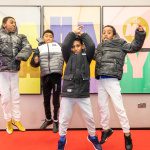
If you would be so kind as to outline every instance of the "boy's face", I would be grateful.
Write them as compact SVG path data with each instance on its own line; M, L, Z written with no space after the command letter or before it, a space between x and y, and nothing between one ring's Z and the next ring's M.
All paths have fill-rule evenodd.
M83 47L83 43L82 45L80 41L74 41L72 47L73 54L74 53L78 54L82 51Z
M54 39L53 35L50 33L45 33L43 37L43 41L46 43L52 43Z
M15 32L16 30L16 23L15 19L11 18L10 18L6 21L7 22L3 24L3 26L7 32Z
M102 38L103 41L109 40L112 40L114 36L113 33L113 29L110 27L106 27L103 29Z

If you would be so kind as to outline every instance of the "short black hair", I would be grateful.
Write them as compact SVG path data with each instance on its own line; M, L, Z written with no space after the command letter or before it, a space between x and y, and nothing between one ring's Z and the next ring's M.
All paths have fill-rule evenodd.
M82 45L83 43L83 42L80 36L75 36L77 37L73 40L76 41L77 41L81 43Z
M103 28L108 27L112 28L113 32L113 35L116 35L117 33L115 28L111 25L107 25L102 28L105 29Z
M9 16L5 17L4 17L2 21L2 24L5 24L8 20L9 19L11 18L15 20L13 17Z
M47 33L51 33L53 36L54 38L54 34L52 30L48 29L43 32L43 36Z

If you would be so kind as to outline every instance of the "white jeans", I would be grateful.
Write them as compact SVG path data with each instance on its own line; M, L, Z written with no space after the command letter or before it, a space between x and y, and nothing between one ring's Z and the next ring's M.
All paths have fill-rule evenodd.
M67 129L72 116L73 109L76 103L80 108L82 113L82 115L84 119L85 120L89 135L94 136L95 136L95 124L93 116L92 108L90 98L74 98L62 97L60 106L59 121L59 132L60 136L65 135L66 135Z
M4 115L4 119L7 121L10 121L12 118L16 120L17 121L19 121L21 116L20 107L20 103L19 86L19 82L18 73L4 72L0 72L0 85L1 101L2 107Z
M100 110L101 122L102 128L105 130L109 129L109 120L110 116L108 104L108 101L109 95L111 99L116 112L120 121L120 123L124 133L126 133L130 132L130 128L128 119L124 108L121 92L120 84L118 80L119 79L113 78L108 78L104 79L99 79L98 84L98 102Z

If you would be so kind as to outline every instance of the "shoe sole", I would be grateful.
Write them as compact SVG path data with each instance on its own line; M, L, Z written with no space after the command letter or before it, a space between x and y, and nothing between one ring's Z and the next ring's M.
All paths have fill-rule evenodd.
M104 144L113 133L115 131L111 131L113 132L106 138L104 142L101 142L100 140L100 144Z
M41 131L42 130L48 129L46 128L53 124L53 121L52 123L43 128L44 127L40 127Z
M6 131L10 136L13 132L14 131L10 132L8 131L6 127Z
M95 148L93 144L88 138L87 136L87 140L91 143L92 143L92 145L94 149L95 150L99 150ZM102 150L102 149L101 148L101 150Z
M23 130L19 130L19 129L16 125L12 123L12 125L16 127L19 131L24 132L27 130L21 131Z

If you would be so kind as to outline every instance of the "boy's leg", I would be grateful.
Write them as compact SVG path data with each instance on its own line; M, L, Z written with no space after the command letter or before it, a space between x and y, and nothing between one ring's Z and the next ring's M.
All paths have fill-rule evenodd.
M76 102L74 98L62 97L60 105L59 120L59 135L61 136L66 135L67 129L72 116L73 109Z
M99 80L98 81L98 102L100 114L100 118L101 118L100 122L103 129L104 130L106 130L110 128L109 125L110 114L109 110L108 101L109 103L108 98L109 96L105 88L105 83L106 79L101 79Z
M132 150L133 147L132 142L130 131L129 121L128 120L125 109L124 108L121 92L121 90L119 82L117 79L113 79L109 80L107 87L107 90L111 97L115 110L116 111L122 127L124 133L125 141L125 146L126 150Z
M122 128L124 133L129 133L130 131L129 121L128 120L125 109L124 108L123 102L122 98L120 85L118 79L114 78L110 78L112 79L106 79L109 81L105 84L107 84L106 87L107 91L109 94L111 98L116 112L119 118Z
M95 128L95 124L93 114L91 103L90 98L80 98L77 102L77 103L79 106L81 110L82 114L83 117L85 122L86 122L86 127L87 125L88 132L90 136L95 136L95 131L96 133Z
M12 122L14 126L15 125L20 131L25 131L25 129L21 123L20 121L21 117L20 105L20 101L19 86L19 80L18 73L10 73L11 89L10 87L11 91L12 105L12 114L13 118Z
M7 123L6 124L6 129L7 133L11 134L13 131L13 129L11 121L12 116L11 115L11 103L10 88L10 73L8 72L0 72L0 85L1 99L1 103L4 115L4 119L5 119Z
M95 128L95 124L93 114L91 103L90 98L79 98L81 99L77 100L77 104L78 104L81 110L82 114L82 115L84 119L85 120L89 135L88 134L88 139L93 145L94 149L98 150L102 150L102 148L98 140L98 136L97 138L95 131L96 132Z
M53 121L51 115L51 109L50 100L51 96L52 84L50 81L50 75L45 75L47 76L42 77L42 86L44 101L44 106L45 114L46 118L44 122L41 126L40 129L46 129L46 127L53 123Z
M106 83L107 79L100 79L98 82L98 102L100 114L101 121L100 122L103 130L102 133L100 143L103 144L108 138L109 137L112 135L113 131L114 130L110 129L109 124L110 115L108 102L109 102L108 100L109 96L105 88L105 81Z
M76 102L74 98L72 98L62 97L60 105L59 121L59 132L60 138L58 142L58 150L63 150L65 146L66 142L66 134L69 123L71 119L74 106Z
M53 80L53 85L52 83L53 89L53 102L54 110L53 115L54 113L53 122L54 120L53 125L53 131L54 133L58 132L58 115L60 104L60 99L61 85L61 75L57 75L53 77L55 78L51 80Z

